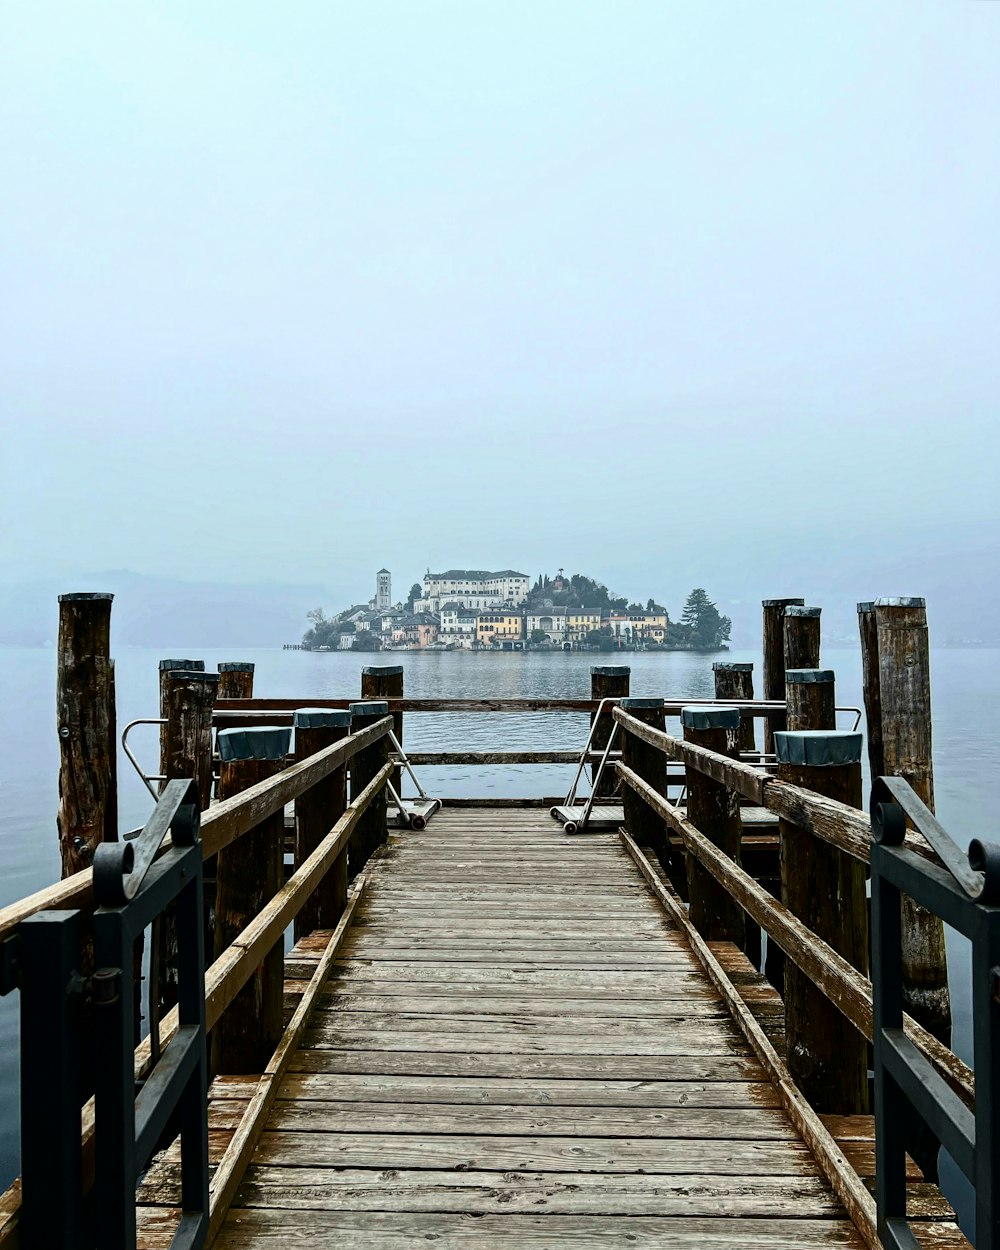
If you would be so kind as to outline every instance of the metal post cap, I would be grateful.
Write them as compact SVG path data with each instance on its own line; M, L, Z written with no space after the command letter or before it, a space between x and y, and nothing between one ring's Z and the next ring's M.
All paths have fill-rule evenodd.
M834 766L860 763L863 740L861 732L815 730L811 731L778 731L774 733L775 752L780 763L807 766Z
M740 710L736 707L724 706L706 706L690 705L682 708L680 718L683 727L700 730L721 728L734 729L739 728L741 719Z
M227 762L246 760L275 761L284 759L289 750L291 739L291 727L249 727L223 730L218 733L218 747L221 760Z
M388 702L383 700L371 700L367 701L352 702L349 706L350 714L355 717L376 716L387 715L389 710Z
M298 728L322 728L350 726L352 718L351 712L346 709L314 708L300 708L295 710L293 717L293 727Z
M713 671L720 672L752 672L754 667L753 663L745 662L713 662Z
M857 610L858 614L866 614L874 611L875 605L875 601L861 601L857 603Z
M788 669L785 674L786 684L794 684L831 683L835 681L835 670L813 669Z
M926 599L922 597L886 597L875 600L875 607L926 608Z
M159 671L173 671L177 670L192 671L204 671L205 667L205 660L189 659L165 659L159 661Z
M256 670L254 662L241 661L239 662L220 662L218 665L218 672L233 672L252 673Z
M590 670L591 676L598 676L621 677L629 676L631 671L630 666L624 665L615 665L599 666L591 666Z
M403 665L386 665L384 666L370 666L362 668L362 675L369 676L391 676L403 674L404 670Z
M816 618L820 617L822 609L819 607L796 605L790 605L785 608L785 617L811 618Z
M775 599L766 599L762 600L762 607L784 607L790 605L802 605L805 601L801 598L777 598Z
M628 710L633 709L637 710L644 709L654 709L663 707L663 700L659 698L639 697L629 697L620 699L619 706L623 709Z
M59 603L70 602L103 601L109 602L113 600L115 594L107 592L78 592L74 593L61 594L57 597Z

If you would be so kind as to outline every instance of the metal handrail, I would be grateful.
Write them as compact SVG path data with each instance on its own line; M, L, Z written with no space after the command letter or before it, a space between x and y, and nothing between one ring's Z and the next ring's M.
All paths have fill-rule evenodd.
M139 725L146 725L153 724L162 726L168 723L165 718L139 718L130 722L123 728L121 736L121 745L126 756L150 793L155 801L159 799L159 794L151 783L166 781L165 777L161 775L146 774L128 744L128 737L133 728Z

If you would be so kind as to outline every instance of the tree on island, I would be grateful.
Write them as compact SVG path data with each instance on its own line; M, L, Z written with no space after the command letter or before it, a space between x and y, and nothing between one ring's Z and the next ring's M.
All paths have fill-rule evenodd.
M731 619L720 614L714 602L710 600L704 588L695 588L688 596L681 617L681 625L685 629L690 645L694 647L707 649L718 648L725 641L729 640L731 631Z
M378 636L374 634L370 629L356 631L353 645L353 649L357 651L368 652L376 652L382 650L382 645Z
M414 609L414 604L416 600L422 597L423 593L422 587L419 583L415 583L411 586L407 600L407 608L411 613Z

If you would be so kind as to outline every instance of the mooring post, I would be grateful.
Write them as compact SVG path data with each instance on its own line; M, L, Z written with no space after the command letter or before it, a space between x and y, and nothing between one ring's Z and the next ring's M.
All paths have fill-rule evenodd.
M378 701L404 697L404 670L401 664L363 667L361 677L361 699ZM403 713L395 710L392 714L393 720L393 731L398 742L403 746ZM403 773L401 767L395 769L391 776L391 782L397 793L402 796Z
M882 741L882 719L879 674L878 640L874 601L864 601L857 604L857 608L862 658L862 677L870 777L885 775L884 756Z
M716 700L754 700L753 676L753 663L713 662L715 693ZM756 748L753 717L741 716L741 722L737 738L739 751L754 752Z
M215 958L220 955L283 885L284 813L281 808L218 854L216 907ZM221 1017L212 1034L213 1069L220 1074L262 1073L281 1037L283 994L283 938L279 938ZM218 738L220 758L220 799L229 798L283 770L291 741L291 727L255 727L220 731Z
M881 773L904 778L932 812L935 807L933 770L929 643L925 600L921 598L881 598L875 601L883 761ZM951 1011L943 921L903 894L902 901L904 1004L907 1011L945 1044L951 1044Z
M377 848L388 840L387 819L387 790L383 787L356 825L349 840L348 857L349 879L354 879ZM389 756L389 739L384 735L371 745L359 751L352 757L350 765L352 801L358 797L387 761ZM383 700L371 700L351 703L349 708L352 719L352 732L357 733L388 715L388 703Z
M608 698L628 698L630 686L630 666L591 666L591 699L596 702ZM599 719L596 708L590 715L590 724L594 727L590 750L602 753L607 747L614 723L611 708L606 706ZM617 777L613 766L607 766L603 772L596 793L599 798L609 797L615 793L617 786ZM600 764L595 760L590 766L590 775L593 782Z
M246 661L220 662L218 668L220 679L218 699L248 699L253 697L253 690L255 666L253 662Z
M161 680L165 688L166 740L162 768L167 780L193 778L198 785L201 810L206 810L210 804L212 789L212 714L219 683L219 674L197 670L161 670ZM162 912L159 924L159 962L156 987L161 1015L177 1004L177 940L174 909L172 904ZM206 950L212 950L210 942L214 924L214 895L215 861L211 860L204 865L203 889L205 916Z
M113 595L102 593L60 594L57 653L57 728L60 758L57 825L63 878L90 866L96 847L113 831L117 839L117 795L112 793L115 731L111 699L110 620Z
M295 867L299 868L330 831L345 811L347 803L347 768L341 765L295 799ZM348 877L347 850L346 846L314 892L304 904L295 919L294 929L295 939L316 930L333 930L346 906ZM346 737L351 730L351 713L346 710L301 707L293 716L295 760L301 761Z
M836 730L835 672L828 669L806 668L786 670L786 692L788 731Z
M868 1049L865 1037L846 1023L843 1014L789 959L785 962L784 993L788 1062L791 1073L813 1107L821 1113L845 1115L868 1112ZM863 974L868 972L868 924L865 865L792 823L780 819L782 901L802 922ZM834 731L779 732L775 737L779 779L856 808L862 803L861 733Z
M783 700L785 696L785 673L786 669L784 643L784 612L786 607L793 605L804 605L804 599L800 598L763 599L763 656L762 679L763 685L762 698L768 701ZM763 749L765 753L773 753L773 732L784 727L784 719L767 717L764 722Z
M159 713L162 723L160 727L160 758L159 771L161 776L167 776L167 730L169 678L171 672L178 671L192 672L205 670L205 661L198 659L164 659L159 661Z
M741 863L742 827L738 793L694 768L686 767L687 817L693 825L737 864ZM708 941L733 941L741 951L746 945L745 913L727 890L706 871L691 854L685 858L691 922ZM741 718L739 708L687 706L680 711L684 740L717 753L737 758Z
M820 626L821 608L801 605L790 605L785 608L783 623L785 670L796 669L818 668L820 661Z
M666 871L671 860L670 846L662 819L645 801L628 786L623 784L622 789L624 824L626 831L638 844L652 847ZM667 798L666 762L664 754L634 735L623 726L619 739L622 746L622 763L662 796ZM619 706L637 720L660 730L665 730L665 712L662 699L628 697L621 700Z

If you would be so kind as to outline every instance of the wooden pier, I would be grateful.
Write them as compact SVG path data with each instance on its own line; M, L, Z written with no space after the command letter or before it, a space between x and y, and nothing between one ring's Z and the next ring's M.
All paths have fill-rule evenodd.
M200 859L205 865L205 913L176 913L173 946L155 929L145 948L181 975L143 979L139 963L92 969L85 940L74 954L85 1008L42 1036L57 1068L107 1034L101 1011L117 1010L129 1039L127 1086L143 1090L110 1154L103 1059L56 1103L25 1053L24 1180L0 1198L0 1248L259 1247L546 1247L557 1246L953 1248L968 1245L935 1181L936 1154L917 1130L889 1144L876 1132L866 1076L873 1039L878 1097L886 1039L929 1072L921 1087L956 1120L961 1163L992 1157L990 1081L985 1102L933 1019L903 1018L884 1034L887 1006L869 975L864 873L882 862L860 800L860 736L800 722L831 711L827 671L795 669L788 682L824 688L756 702L745 671L732 700L629 699L621 674L598 671L591 700L406 700L397 668L388 689L366 674L363 701L255 699L251 671L234 662L243 687L205 712L211 674L166 669L159 807L171 811L132 840L162 894L174 865L191 861L191 776L201 779ZM569 836L538 800L448 800L425 828L390 827L386 792L398 770L387 735L408 711L495 713L497 752L421 753L422 763L548 763L561 752L503 750L504 713L563 710L597 717L591 774L606 747L617 782L599 787L602 808L621 812L617 828ZM110 920L142 902L145 885L117 905L104 851L98 864L0 912L1 988L33 991L40 918L93 915L98 940ZM992 871L964 877L908 787L898 790L912 828L899 834L902 859L964 904L937 857L988 904ZM186 1081L208 1111L183 1129L152 1101L181 1096L171 1057L196 1054ZM205 940L204 983L193 1018L185 950ZM780 726L793 716L796 730L775 733L776 758L752 746L747 727ZM130 1031L138 994L152 1012L159 1045ZM793 605L785 642L804 620L813 646L817 612ZM102 830L106 820L83 781L72 792ZM991 1190L978 1185L980 1229L992 1218ZM61 1117L67 1128L55 1143L45 1133ZM294 925L296 943L282 955L283 935ZM65 1097L83 1111L66 1119ZM915 922L933 934L930 911Z

